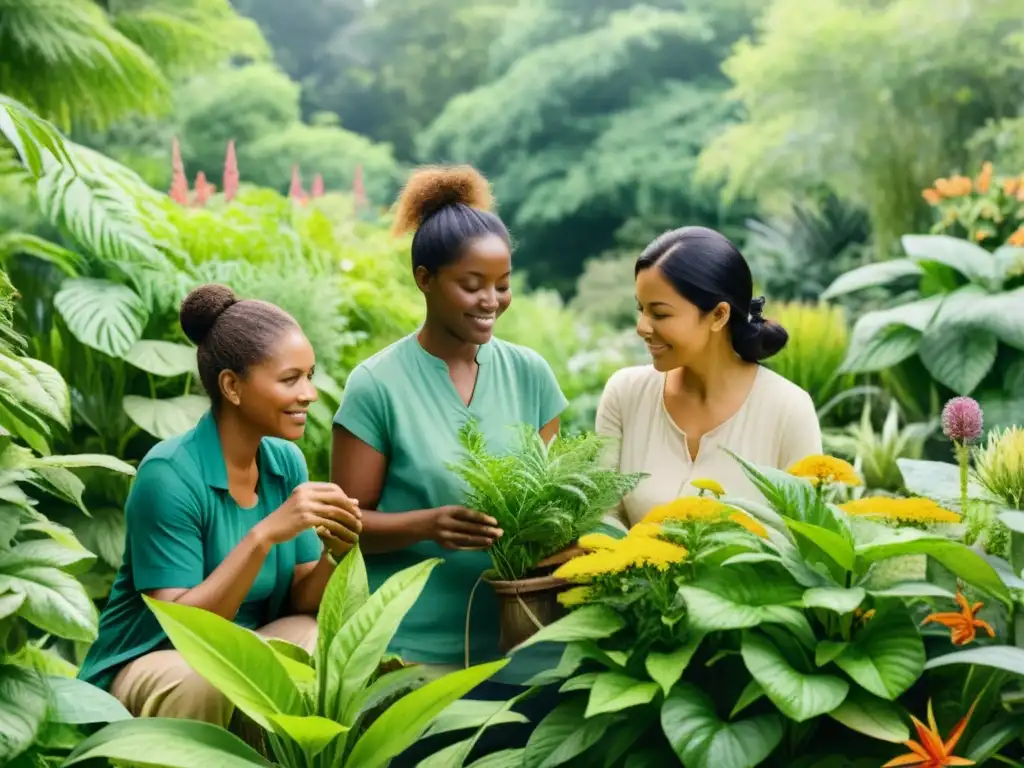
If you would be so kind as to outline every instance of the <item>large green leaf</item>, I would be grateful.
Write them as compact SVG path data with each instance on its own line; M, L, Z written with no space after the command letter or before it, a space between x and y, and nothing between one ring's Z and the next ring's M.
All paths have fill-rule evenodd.
M644 660L646 670L652 679L659 685L666 696L670 693L673 686L678 682L704 638L705 634L695 631L691 631L685 643L678 648L668 653L654 652L648 653Z
M909 277L919 277L923 274L921 268L915 263L908 259L894 259L885 261L868 264L843 273L822 293L821 299L826 301L844 295L867 288L886 285L899 279Z
M116 358L122 358L140 338L148 318L148 310L143 300L127 286L96 278L75 278L65 282L53 298L54 306L76 339L87 346Z
M513 723L529 723L528 718L517 712L511 711L510 701L493 701L469 699L461 699L453 702L432 720L423 734L421 738L472 728L478 729L485 724L493 725Z
M332 720L314 715L302 715L268 714L267 718L272 725L275 732L290 739L299 745L308 756L312 758L321 752L338 736L348 730L345 726Z
M615 712L649 703L658 695L659 685L655 682L637 679L631 676L615 671L607 671L599 673L591 690L585 715L586 719L601 714Z
M944 462L898 458L897 464L906 487L913 494L932 499L941 504L951 505L959 505L961 499L959 469L957 465ZM999 502L971 476L968 482L968 496L970 500L990 502Z
M509 663L507 658L498 661L471 667L447 674L408 694L391 706L372 723L355 744L348 758L347 764L364 768L380 768L415 742L430 722L455 700L460 699Z
M160 440L167 439L182 434L195 426L211 405L207 397L200 395L184 395L171 398L157 399L132 395L126 395L122 402L125 412L134 423L145 432Z
M838 580L845 581L841 576L854 569L855 554L848 537L822 526L787 519L787 525L793 532L799 545L812 562L818 560L818 552L824 553L831 562L825 562L829 569ZM813 545L808 549L807 544Z
M858 632L851 643L844 643L842 650L832 656L835 663L855 682L866 690L883 699L894 700L918 680L923 671L926 658L924 644L917 627L906 611L902 609L894 609L885 612L870 620L866 626ZM821 645L826 645L831 641L825 641Z
M64 765L68 767L104 758L147 768L196 768L200 766L216 766L220 768L272 768L272 764L238 738L222 728L202 721L173 718L140 718L109 725L83 741L70 755Z
M679 593L686 602L690 625L696 631L707 632L755 627L763 623L784 624L804 639L814 639L804 614L796 607L802 604L804 590L780 569L765 570L750 566L738 565L717 570L679 588Z
M105 691L78 679L50 675L46 680L52 702L48 718L54 722L72 724L105 723L131 719L131 715L121 702Z
M44 442L42 451L30 435L48 435L52 424L56 423L65 428L70 427L70 396L64 381L54 369L39 361L0 354L0 403L7 415L5 422L9 424L9 431L21 436L33 447L43 453L49 452Z
M0 570L0 593L11 592L25 595L25 600L19 611L20 616L45 631L60 637L91 643L96 637L98 619L95 607L79 581L55 568L28 564L14 566Z
M146 339L137 341L123 356L126 361L137 368L157 376L170 377L197 373L196 351L194 347L173 342Z
M144 596L145 602L153 612L176 649L191 667L255 722L268 730L274 729L268 715L307 715L305 704L296 686L270 646L256 634L211 612L195 607L160 601Z
M990 252L967 240L937 233L936 235L904 235L901 240L904 249L911 260L916 263L931 262L941 264L958 272L972 282L987 288L996 287L999 278L997 261Z
M350 550L338 564L328 583L319 607L318 616L318 632L316 656L318 669L327 670L327 653L331 643L342 627L369 598L369 593L366 570L361 550L358 546Z
M26 750L33 744L46 716L48 701L48 692L43 678L34 671L11 665L0 665L0 764L5 764Z
M31 234L14 231L0 234L0 263L6 263L11 256L18 254L29 255L51 264L69 277L73 277L77 275L84 261L80 255L57 244Z
M23 104L11 97L0 94L0 134L8 140L33 176L38 177L42 175L48 165L54 162L67 164L73 171L74 163L64 138L53 124L42 118Z
M71 471L60 467L37 467L33 474L31 482L40 489L49 494L73 505L87 515L89 514L83 499L85 485L81 479Z
M905 721L904 712L897 704L878 698L860 689L854 688L840 706L830 712L829 716L852 730L875 739L896 743L901 743L909 739L909 729Z
M557 621L545 626L513 650L514 652L542 642L554 642L565 643L581 640L609 638L625 626L625 622L619 614L606 606L596 605L588 605L573 611Z
M92 510L88 518L75 514L60 517L61 522L66 521L84 548L97 554L100 560L115 570L122 564L126 534L126 526L123 512L120 508L110 507L100 507Z
M848 588L834 587L808 589L803 596L803 605L808 608L822 608L842 614L848 614L856 610L866 597L866 591L859 587Z
M520 768L554 768L565 764L584 753L598 742L610 727L619 722L623 716L616 714L602 715L585 720L585 700L581 698L570 698L563 701L540 722L529 738Z
M0 553L0 573L12 572L19 569L33 567L50 567L74 574L81 573L89 569L96 560L96 556L81 546L71 547L52 539L33 539L16 544L12 549Z
M690 684L683 684L675 688L662 707L661 716L662 728L675 753L687 768L752 768L762 764L780 743L783 735L783 725L777 714L769 714L731 723L720 720L710 699L706 694Z
M778 709L789 718L798 722L803 722L817 716L831 712L843 702L849 690L849 684L840 678L824 674L805 674L793 668L779 649L764 635L754 631L748 631L743 634L741 653L747 669Z
M1016 676L1024 676L1024 648L1012 646L1000 645L973 648L954 652L935 657L927 661L924 668L928 670L950 665L963 664L981 666L1002 670Z
M824 528L848 539L849 533L842 518L825 504L813 486L805 479L796 477L783 470L773 467L755 465L731 451L726 451L740 464L748 478L763 495L773 509L784 518Z
M114 456L103 454L64 454L59 455L40 457L34 459L32 466L38 468L38 466L68 468L100 468L134 477L136 470L132 465Z
M959 542L908 529L893 532L892 537L877 540L857 547L858 565L864 566L887 559L906 555L923 554L934 559L969 584L985 591L1009 604L1010 594L999 574L974 550Z
M323 713L347 725L352 724L359 701L358 694L377 669L395 632L408 611L419 597L433 569L442 561L438 559L429 559L405 569L391 576L356 610L331 641L328 650Z
M986 330L957 322L944 321L942 311L934 324L924 333L917 351L925 367L936 381L951 389L958 395L970 395L987 375L995 362L998 349L997 337Z
M854 373L882 370L895 366L915 353L922 334L931 322L944 297L937 295L888 309L867 312L858 319L852 331L846 357L841 367L841 371Z

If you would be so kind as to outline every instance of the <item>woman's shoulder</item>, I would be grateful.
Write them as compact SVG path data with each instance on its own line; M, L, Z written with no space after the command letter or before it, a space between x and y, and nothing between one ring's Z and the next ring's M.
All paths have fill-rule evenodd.
M538 368L550 368L549 362L538 352L527 346L502 339L494 336L487 345L494 356L509 362L518 367L528 370L534 370Z
M613 395L621 399L627 399L645 396L659 389L662 376L651 364L625 367L615 372L609 377L604 390L606 396Z
M794 409L801 410L809 409L815 411L813 400L808 392L787 378L763 365L759 371L757 383L758 397L762 404L769 403L787 406L778 409L778 413L782 416L792 413Z

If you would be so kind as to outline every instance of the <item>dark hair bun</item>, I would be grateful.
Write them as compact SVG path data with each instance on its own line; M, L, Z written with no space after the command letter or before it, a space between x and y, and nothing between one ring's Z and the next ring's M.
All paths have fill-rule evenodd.
M468 165L449 167L429 166L418 169L412 173L398 199L393 227L394 234L404 234L418 229L422 222L444 207L460 204L479 210L490 211L493 206L493 199L488 181L479 171Z
M786 345L788 341L788 333L782 325L770 320L761 320L733 326L733 346L738 355L747 362L758 362L779 353Z
M180 324L187 337L198 346L203 342L218 319L227 309L238 302L237 296L229 287L218 284L205 284L194 289L186 296L181 305L179 314Z

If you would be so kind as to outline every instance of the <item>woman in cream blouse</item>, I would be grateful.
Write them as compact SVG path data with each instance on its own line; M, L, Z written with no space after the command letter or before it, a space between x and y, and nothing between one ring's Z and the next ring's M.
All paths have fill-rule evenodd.
M597 432L615 439L618 468L624 472L644 471L650 475L623 502L607 522L630 528L653 507L696 492L690 482L704 477L718 481L730 495L760 501L761 496L725 448L756 464L784 469L806 455L821 453L821 434L813 401L803 389L758 363L783 349L789 337L783 326L763 318L764 297L752 298L752 272L736 247L720 233L701 227L685 227L662 234L647 247L636 262L635 273L639 317L637 329L652 357L652 365L627 368L614 373L605 387L597 413Z

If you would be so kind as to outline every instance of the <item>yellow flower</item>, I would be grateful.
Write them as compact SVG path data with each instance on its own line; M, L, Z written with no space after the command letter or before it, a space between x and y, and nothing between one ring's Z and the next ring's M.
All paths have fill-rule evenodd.
M961 519L960 515L944 508L928 498L904 498L866 497L840 505L840 509L850 516L870 516L881 517L904 522L932 524L930 523L958 523Z
M816 486L822 483L838 483L855 486L863 484L861 480L853 466L841 459L826 455L810 455L796 462L787 470L789 474L806 479Z
M628 537L638 537L657 538L662 532L662 528L660 524L647 522L640 522L629 530Z
M762 538L767 538L768 534L766 528L758 521L748 514L740 512L737 512L730 515L728 519L744 528L750 532Z
M720 483L713 479L704 478L691 481L691 485L701 491L706 491L720 497L725 494L725 490Z
M651 509L643 519L644 523L660 523L667 520L690 521L711 521L722 520L726 518L731 508L713 498L689 496L679 498L667 504L661 505Z
M557 599L560 604L566 607L576 607L587 602L593 592L593 588L586 586L578 586L567 590L558 594Z
M590 533L579 538L579 546L584 549L591 550L609 550L614 549L617 540L603 533Z
M687 552L685 548L658 539L641 536L636 536L614 541L614 547L572 559L561 566L554 573L554 577L572 581L585 581L597 576L619 573L631 567L650 566L663 570L685 559Z

